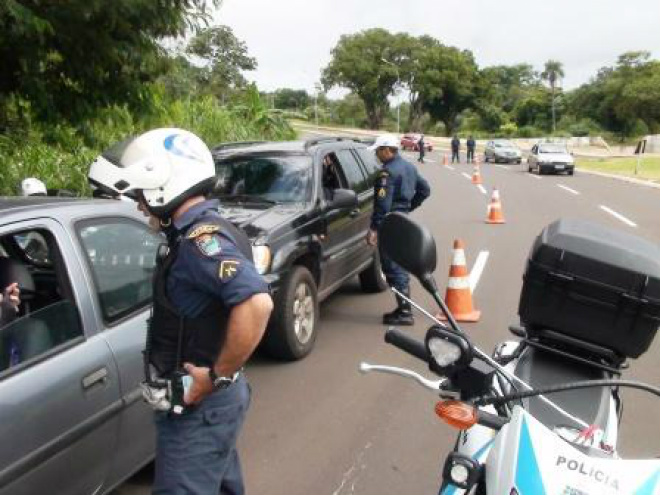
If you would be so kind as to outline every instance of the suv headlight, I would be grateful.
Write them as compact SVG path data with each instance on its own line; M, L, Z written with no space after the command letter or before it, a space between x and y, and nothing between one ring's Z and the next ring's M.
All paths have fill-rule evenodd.
M252 245L252 251L254 260L254 264L258 273L262 275L266 274L269 270L271 261L271 252L269 247L264 245L260 245L256 246Z

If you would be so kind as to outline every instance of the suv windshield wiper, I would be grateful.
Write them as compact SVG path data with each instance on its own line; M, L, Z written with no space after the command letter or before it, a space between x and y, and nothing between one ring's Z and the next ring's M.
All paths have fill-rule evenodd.
M221 202L250 203L263 204L272 205L276 205L281 203L279 202L267 199L257 195L243 194L236 194L232 195L220 196Z

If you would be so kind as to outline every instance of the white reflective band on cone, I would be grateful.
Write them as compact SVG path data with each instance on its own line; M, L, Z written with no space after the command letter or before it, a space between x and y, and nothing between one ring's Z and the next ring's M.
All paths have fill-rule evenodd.
M470 283L468 277L451 277L448 282L447 288L452 289L470 289Z
M464 250L460 249L458 249L454 251L454 253L452 265L457 266L465 266L467 265Z

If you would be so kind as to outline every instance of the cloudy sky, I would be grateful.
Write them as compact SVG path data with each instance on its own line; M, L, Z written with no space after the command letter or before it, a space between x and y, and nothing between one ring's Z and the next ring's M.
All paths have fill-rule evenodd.
M446 44L473 51L480 67L527 62L540 70L545 61L552 58L563 62L566 74L564 86L570 89L586 82L600 67L613 64L620 53L632 50L647 50L660 59L660 0L225 0L216 17L216 21L231 26L238 37L247 43L250 54L258 59L259 69L247 75L265 91L283 87L313 89L322 68L330 61L330 52L341 35L375 27L416 35L429 34Z

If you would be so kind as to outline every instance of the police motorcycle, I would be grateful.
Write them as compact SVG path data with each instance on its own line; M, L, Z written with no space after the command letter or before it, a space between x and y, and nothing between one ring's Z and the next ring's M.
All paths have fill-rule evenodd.
M422 342L394 328L385 333L385 341L422 360L440 379L434 381L408 369L360 363L360 371L387 373L409 378L440 396L434 412L448 424L460 430L454 449L445 459L439 495L590 495L613 494L648 495L660 493L660 460L622 460L617 453L618 427L624 408L618 391L626 386L660 396L660 388L620 378L628 358L635 358L647 350L660 324L660 248L642 239L583 221L561 220L545 228L533 246L525 273L519 311L523 323L510 329L519 339L499 344L491 357L476 347L455 320L440 296L432 274L436 266L436 244L428 229L397 213L388 215L379 234L380 249L415 276L440 307L448 321L445 325L411 300L412 305L434 321Z

